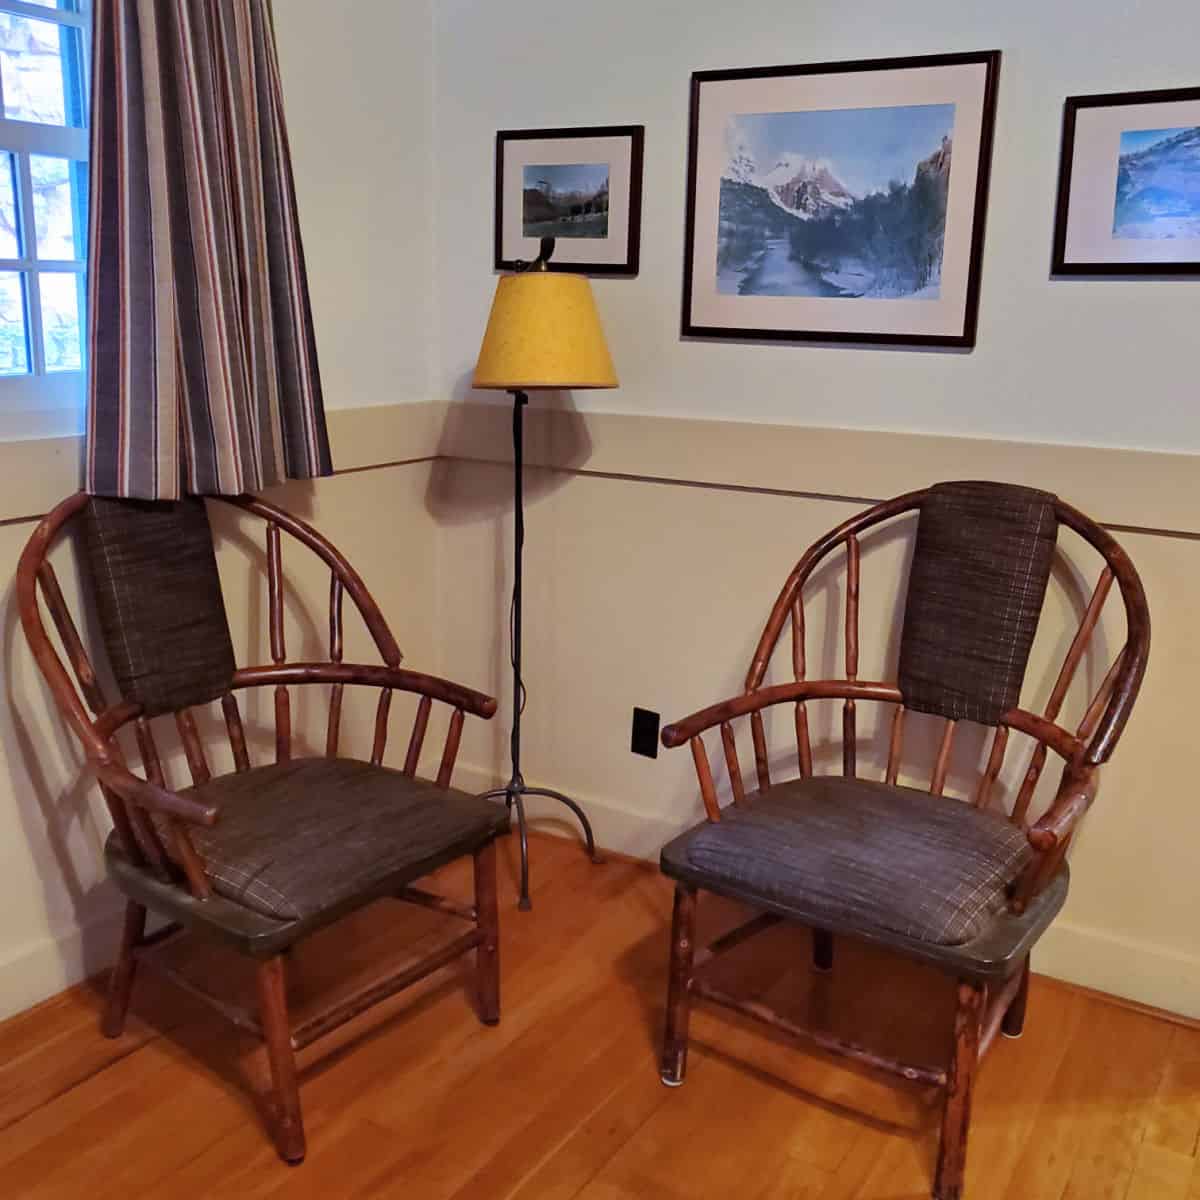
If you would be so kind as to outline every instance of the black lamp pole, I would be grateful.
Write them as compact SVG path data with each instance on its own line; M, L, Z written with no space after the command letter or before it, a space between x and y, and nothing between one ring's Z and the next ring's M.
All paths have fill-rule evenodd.
M588 853L594 863L600 861L596 854L593 833L585 813L575 801L558 791L527 786L521 772L520 749L520 724L525 695L521 669L522 655L522 581L524 530L523 487L523 413L529 399L523 391L515 390L513 417L514 487L514 580L511 617L511 654L513 670L513 719L510 742L512 774L506 786L485 793L486 798L504 798L508 808L516 807L521 851L521 872L519 910L530 910L527 823L523 797L534 795L556 799L574 812L582 826Z

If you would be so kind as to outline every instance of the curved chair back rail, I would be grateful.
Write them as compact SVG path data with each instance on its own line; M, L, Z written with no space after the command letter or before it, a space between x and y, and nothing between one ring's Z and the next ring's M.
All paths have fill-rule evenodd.
M440 678L400 668L401 652L383 616L360 576L336 548L306 522L263 500L246 496L220 499L264 522L271 663L238 668L220 702L236 772L249 771L251 763L236 693L252 686L274 689L275 761L284 763L292 754L290 687L321 683L331 687L324 754L338 756L343 694L346 685L373 687L379 690L370 762L380 765L386 751L392 695L396 690L420 695L402 771L411 778L416 773L434 701L453 709L437 773L438 786L449 786L466 714L490 718L497 707L493 698ZM19 559L16 585L19 611L26 638L56 702L94 768L125 853L132 862L168 877L181 868L194 897L210 895L203 861L193 847L187 825L210 826L219 819L219 809L167 788L155 731L139 704L105 695L48 557L53 547L90 500L80 492L61 502L37 527ZM285 533L322 559L330 570L328 662L288 662L284 625L283 537ZM346 594L353 601L383 661L381 665L343 663L343 605ZM210 780L211 771L192 710L184 708L172 715L195 786ZM145 779L131 773L116 734L133 725ZM43 622L42 604L51 616L70 666L69 673Z
M859 612L862 534L920 508L933 489L923 489L885 501L845 521L811 545L789 575L771 611L747 672L744 694L703 709L664 728L661 741L668 747L691 745L706 813L711 822L721 819L715 782L702 734L717 727L734 803L745 804L745 790L732 721L749 716L758 785L763 791L772 785L763 711L780 703L793 703L797 761L801 778L813 774L813 752L806 705L815 700L842 700L842 771L847 776L858 775L857 704L868 701L894 705L885 780L894 785L900 772L904 748L905 697L898 682L859 680ZM1126 725L1145 672L1150 642L1150 615L1141 582L1126 552L1104 528L1055 496L1052 507L1058 524L1074 530L1103 560L1091 596L1063 660L1046 705L1040 713L1013 706L999 715L986 762L974 791L973 802L982 809L991 801L1012 730L1029 736L1036 744L1015 796L1010 819L1026 831L1038 855L1014 897L1012 906L1020 911L1055 873L1077 821L1095 797L1099 766L1109 759ZM844 554L844 609L842 627L845 676L839 679L808 680L804 591L819 565L840 549ZM1062 707L1115 585L1125 610L1126 638L1074 729L1059 723ZM1063 775L1056 798L1039 821L1029 823L1030 804L1050 751L1064 761ZM944 791L958 721L944 717L942 734L927 790L937 796ZM790 625L792 683L763 686L767 669Z

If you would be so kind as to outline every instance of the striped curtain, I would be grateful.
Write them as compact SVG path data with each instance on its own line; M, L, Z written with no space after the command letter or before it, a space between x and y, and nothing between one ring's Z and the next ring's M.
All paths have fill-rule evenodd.
M89 257L87 490L93 494L151 499L254 492L281 480L330 474L331 464L268 0L95 0Z

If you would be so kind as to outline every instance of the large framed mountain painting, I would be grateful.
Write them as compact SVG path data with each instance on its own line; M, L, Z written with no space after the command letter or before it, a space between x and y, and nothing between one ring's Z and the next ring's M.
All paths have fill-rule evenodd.
M692 77L689 166L682 333L690 337L877 343L969 347L975 345L985 218L1000 54L993 51L914 58L696 72Z
M1066 101L1052 270L1060 274L1123 275L1200 274L1200 88L1071 97Z

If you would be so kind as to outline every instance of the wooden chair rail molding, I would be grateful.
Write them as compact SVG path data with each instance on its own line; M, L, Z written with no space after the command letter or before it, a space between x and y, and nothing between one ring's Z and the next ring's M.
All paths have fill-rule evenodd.
M163 936L145 937L146 910L158 907L184 928L229 941L257 960L258 1013L223 1002L198 984L168 970L177 983L266 1044L274 1088L273 1130L280 1156L295 1163L306 1153L293 1053L465 953L475 953L480 1019L491 1025L499 1019L498 933L494 838L504 822L503 811L461 794L435 796L436 807L453 806L417 862L386 861L382 885L371 881L328 904L320 899L277 919L216 892L224 879L196 848L199 831L220 825L223 807L202 793L177 792L167 785L158 737L169 727L177 735L192 783L197 789L215 780L193 707L148 717L141 704L125 699L112 703L106 696L47 556L53 543L90 499L79 493L60 503L36 528L19 560L16 586L21 622L33 654L65 719L79 738L108 805L120 851L106 850L110 870L129 898L120 955L113 973L104 1029L111 1037L121 1033L137 963L155 968ZM451 709L434 785L448 790L467 714L488 720L497 710L494 698L447 680L400 667L401 650L363 580L331 544L307 524L266 501L240 496L225 501L264 522L270 663L237 668L218 699L234 768L229 780L253 768L237 695L246 689L264 687L273 691L275 764L288 763L295 753L290 688L320 684L330 692L323 757L338 759L344 688L349 684L378 690L370 764L379 768L386 753L393 693L419 696L399 776L415 778L434 702ZM473 928L411 965L383 973L353 994L289 1026L283 954L294 942L376 898L381 885L396 899L468 921ZM328 661L289 661L285 630L284 534L317 556L329 570ZM475 905L465 907L409 885L423 873L461 856L474 857ZM354 603L383 663L345 663L343 610L346 595ZM131 771L120 737L132 730L143 778ZM50 615L71 672L51 639L42 615L43 604ZM396 781L370 776L369 786L395 789ZM410 803L427 806L432 797L418 790ZM330 803L342 797L333 782Z

